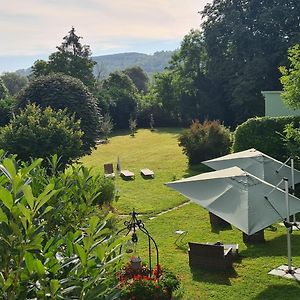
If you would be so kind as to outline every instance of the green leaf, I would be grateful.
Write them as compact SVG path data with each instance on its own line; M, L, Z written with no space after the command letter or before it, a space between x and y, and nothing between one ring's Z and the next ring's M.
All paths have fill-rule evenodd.
M1 164L0 165L0 169L6 177L10 180L12 180L12 178L10 174L6 168Z
M26 217L27 221L31 224L32 220L31 215L31 211L24 206L24 205L20 203L17 205L20 210L25 217Z
M25 196L27 202L31 210L32 208L33 210L35 199L35 198L32 193L31 187L27 185L25 185L23 189L23 192Z
M81 245L77 244L75 244L75 247L77 255L79 256L81 261L82 265L86 265L87 257L86 253L85 253L84 249Z
M38 203L35 208L36 212L37 211L46 203L57 193L57 190L53 190L54 186L53 184L49 184L42 193L38 196L37 203Z
M8 224L8 220L7 216L3 211L1 207L0 208L0 223L3 222L7 224Z
M16 170L15 165L13 160L9 158L5 158L2 163L3 163L4 166L7 170L12 178L14 178L16 175Z
M52 279L50 282L50 289L52 296L54 296L58 290L60 286L60 284L58 280L56 279Z
M29 166L22 169L21 172L24 175L28 174L31 170L37 167L43 160L42 158L37 158L39 159L34 160Z
M28 270L30 274L32 274L34 270L35 265L34 261L34 257L30 252L26 251L25 252L24 256L25 260L25 263Z
M11 209L13 205L13 199L12 195L8 190L1 186L0 187L0 198L6 207L11 211Z
M71 240L67 238L66 241L68 255L71 256L73 253L73 244Z
M91 232L93 232L96 228L99 222L99 217L95 216L92 216L89 221L90 227Z
M45 268L40 260L36 259L34 263L35 263L35 268L38 274L38 275L43 276L45 273Z
M53 237L49 239L46 244L43 251L46 252L53 242L54 241L54 237Z

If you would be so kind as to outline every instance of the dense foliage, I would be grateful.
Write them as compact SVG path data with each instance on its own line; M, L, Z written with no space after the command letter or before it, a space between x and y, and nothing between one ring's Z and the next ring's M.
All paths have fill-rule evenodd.
M8 91L10 95L14 96L15 95L23 88L28 84L28 80L27 77L23 76L15 72L6 72L1 75L1 78Z
M167 70L155 77L150 91L154 97L153 102L163 111L169 112L171 119L177 118L179 122L186 124L196 118L202 121L206 119L220 119L227 125L238 125L249 117L260 116L264 115L264 99L260 91L267 90L280 90L281 86L279 81L280 73L278 67L286 62L286 53L289 47L300 41L299 31L300 27L298 17L300 13L300 2L276 0L258 0L248 1L214 0L211 4L207 4L201 14L203 22L201 30L191 30L184 38L178 51L174 55ZM154 118L158 119L153 111Z
M97 210L80 211L81 215L81 223L76 223L77 219L70 219L67 230L63 225L54 223L50 227L49 220L58 219L56 205L60 205L61 217L74 205L80 206L73 198L74 194L71 190L84 190L89 198L88 188L76 181L76 176L65 185L52 173L51 180L45 176L46 181L44 185L33 179L42 160L37 160L28 165L19 166L13 158L4 158L0 165L0 279L0 295L2 299L99 299L112 293L114 289L114 280L113 275L117 268L116 263L112 260L116 256L115 250L119 242L112 239L111 231L107 225L109 220L109 215L103 220L97 216ZM63 194L69 194L63 198Z
M2 79L0 77L0 100L6 98L8 95L8 91Z
M300 94L299 90L300 82L300 45L298 44L289 49L288 53L288 57L290 64L288 68L283 66L279 68L282 74L280 79L283 86L283 92L281 95L285 103L290 107L295 109L300 108Z
M74 116L68 116L65 110L58 110L57 112L48 107L44 110L34 104L26 105L25 110L21 110L19 114L12 118L9 124L0 129L0 148L4 149L10 153L17 154L21 160L28 161L32 158L45 158L54 154L61 156L61 163L64 165L68 163L73 159L80 157L82 154L82 143L81 138L83 133L80 129L80 121L75 121Z
M85 85L79 80L70 76L59 74L54 74L46 76L41 76L30 82L29 86L24 89L18 96L18 108L24 108L29 102L36 103L43 108L49 106L55 110L66 108L68 113L72 115L74 112L76 121L80 119L80 126L83 133L82 139L84 152L89 153L94 146L99 133L99 120L100 114L96 104L96 101Z
M188 156L189 164L192 165L198 164L205 160L211 159L216 157L221 156L228 154L230 150L231 140L230 131L225 127L218 121L204 121L202 124L198 121L194 121L189 129L184 131L179 137L179 146L183 147L183 152Z
M136 67L131 67L126 69L123 71L133 82L139 92L146 93L148 89L149 79L147 75L144 71L140 66L134 66Z
M88 45L81 45L80 41L81 37L75 34L75 30L73 26L68 35L64 37L61 45L57 47L58 51L51 54L48 61L39 60L35 62L32 68L31 76L35 78L42 75L48 75L52 73L61 73L80 79L87 87L93 88L95 83L95 79L93 73L93 69L95 62L91 58L91 53L90 49Z
M252 118L243 123L236 128L234 136L233 151L236 152L246 150L250 148L254 148L267 154L283 162L287 157L288 159L289 154L286 148L285 143L282 137L286 125L291 123L298 127L300 121L300 117L294 117L270 117Z
M131 115L136 113L137 106L138 100L138 93L137 89L131 79L123 72L116 72L110 74L108 78L103 81L100 89L98 98L99 100L99 106L103 112L107 113L111 116L116 128L128 128L128 122Z
M279 79L280 75L278 68L286 59L286 53L288 48L300 40L299 32L300 26L299 22L300 2L276 0L260 0L246 1L216 0L206 6L201 14L203 19L203 31L207 55L207 77L217 85L218 92L230 109L227 122L239 123L250 117L264 115L264 101L260 91L267 90L281 90Z
M0 100L0 127L4 126L4 125L8 124L13 115L13 111L15 104L15 98L12 97L12 96L8 96Z

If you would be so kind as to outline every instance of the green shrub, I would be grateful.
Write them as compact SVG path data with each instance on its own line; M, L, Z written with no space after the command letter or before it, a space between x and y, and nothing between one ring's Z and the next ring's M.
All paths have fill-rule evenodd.
M75 114L75 120L81 120L80 127L84 134L82 137L84 153L90 153L96 143L96 140L99 134L99 128L100 114L96 104L96 100L85 85L78 79L70 76L59 74L53 74L46 76L41 76L31 82L26 88L22 90L18 96L18 108L24 108L29 102L37 104L43 108L45 108L49 106L55 110L64 109L71 115Z
M73 180L62 182L60 176L45 177L43 185L37 180L38 170L44 170L40 165L41 159L34 161L30 164L18 163L12 158L3 158L3 152L0 151L0 260L0 299L102 299L114 292L115 286L114 274L120 267L115 259L119 251L120 241L112 237L112 232L108 226L110 221L111 214L101 219L95 206L91 215L92 206L86 215L81 214L81 223L71 219L72 225L66 228L66 223L53 222L54 226L49 226L50 221L65 217L66 213L75 207L80 208L83 202L75 204L69 196L73 196L71 191L84 190L86 199L94 193L86 183L92 178L88 173L84 180L77 180L76 176L71 176ZM61 214L57 215L57 206L61 210ZM77 214L81 213L77 209ZM93 200L89 198L88 202Z
M83 226L87 217L96 214L103 217L105 213L104 207L109 206L111 202L115 199L115 190L114 181L105 177L101 174L95 172L92 168L88 168L82 165L74 164L62 171L52 173L51 170L40 167L35 168L32 180L32 187L35 193L40 193L49 183L53 183L58 192L53 199L49 202L55 212L49 219L46 217L48 231L55 232L59 234L67 232L79 226Z
M192 165L198 164L205 160L210 159L227 154L229 153L231 142L231 138L230 131L219 122L220 121L204 121L202 124L198 121L193 122L190 129L184 131L179 138L179 146L183 147L183 153L187 155L189 160L189 164Z
M34 104L30 104L15 117L11 119L10 123L0 130L0 147L9 152L18 155L18 158L27 162L32 158L45 158L51 155L56 154L62 157L61 162L64 165L72 160L81 156L82 152L81 148L82 144L81 138L83 134L80 128L80 121L75 121L74 116L68 116L65 110L54 111L49 107L44 110Z
M279 134L283 134L285 126L290 123L294 124L297 127L300 121L300 117L287 116L285 117L266 117L252 118L243 123L236 128L234 136L234 140L232 148L233 152L237 152L249 149L250 148L254 148L271 156L281 161L285 161L289 155L285 143L282 138L283 137Z

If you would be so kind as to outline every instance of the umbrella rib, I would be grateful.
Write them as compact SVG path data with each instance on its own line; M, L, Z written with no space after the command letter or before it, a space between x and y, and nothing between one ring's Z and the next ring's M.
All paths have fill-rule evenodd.
M264 196L265 198L273 209L274 209L281 219L284 220L284 216L283 218L282 216L279 212L271 202L267 196Z

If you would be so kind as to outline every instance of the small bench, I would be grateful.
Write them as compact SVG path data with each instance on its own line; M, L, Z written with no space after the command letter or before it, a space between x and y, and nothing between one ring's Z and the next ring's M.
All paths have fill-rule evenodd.
M202 267L210 269L220 270L224 270L232 268L232 248L225 249L223 245L216 245L196 243L189 242L189 263L190 267Z
M151 170L147 168L144 168L143 170L142 168L140 172L143 177L148 178L154 178L154 172Z
M123 170L120 172L120 176L124 179L133 179L135 178L135 174L132 172L128 170Z

